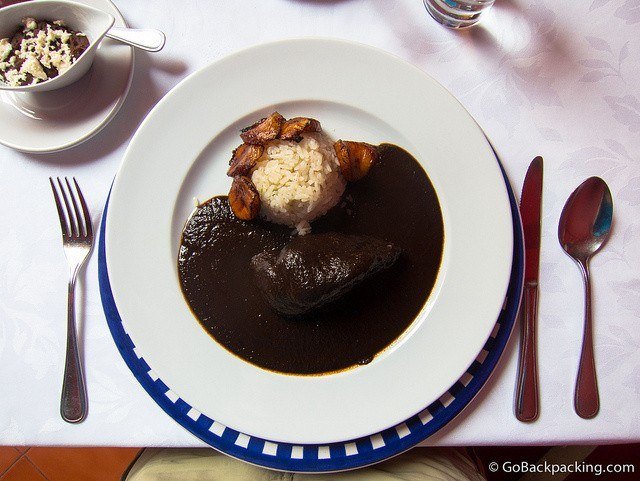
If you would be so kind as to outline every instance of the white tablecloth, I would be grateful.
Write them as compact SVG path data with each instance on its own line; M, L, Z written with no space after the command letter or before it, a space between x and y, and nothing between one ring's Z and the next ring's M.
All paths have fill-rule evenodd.
M541 416L534 424L521 424L513 415L513 397L517 355L517 335L513 336L492 379L468 409L426 444L451 445L594 443L640 441L640 330L636 327L640 314L640 159L636 158L640 150L640 4L634 0L498 0L482 25L461 33L442 28L428 16L420 0L189 0L118 0L118 5L131 26L163 28L169 41L161 54L137 54L133 87L121 112L97 137L67 152L49 155L26 155L0 147L0 386L0 444L159 446L198 446L203 444L170 419L147 395L124 364L109 333L99 300L96 251L80 283L85 299L80 304L90 407L88 419L80 425L65 424L58 415L65 342L67 269L61 246L59 227L47 179L51 175L74 175L79 179L97 220L130 136L149 109L184 76L238 49L272 40L303 36L328 36L355 40L390 51L423 69L449 88L473 114L497 148L518 193L528 164L537 153L545 157L544 217L542 242L539 345ZM601 393L601 412L594 420L582 420L573 412L572 401L582 330L582 285L578 269L560 248L556 236L557 222L565 199L578 184L591 175L601 175L612 188L615 204L613 238L592 263L597 364Z

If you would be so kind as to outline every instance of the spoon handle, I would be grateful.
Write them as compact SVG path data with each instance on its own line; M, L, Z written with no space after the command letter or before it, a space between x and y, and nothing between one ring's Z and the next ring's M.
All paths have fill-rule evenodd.
M583 277L585 290L585 312L583 342L576 385L574 405L576 413L581 417L587 419L595 417L599 410L599 397L594 358L591 303L591 288L589 267L587 262L579 262Z
M135 29L119 27L112 27L106 35L108 37L146 51L157 52L161 50L165 44L166 38L164 33L158 30L152 29Z
M538 288L537 283L529 283L525 285L523 303L521 309L521 340L515 410L517 419L524 422L530 422L538 419L539 409L539 404L537 364L537 337L536 328L537 322Z

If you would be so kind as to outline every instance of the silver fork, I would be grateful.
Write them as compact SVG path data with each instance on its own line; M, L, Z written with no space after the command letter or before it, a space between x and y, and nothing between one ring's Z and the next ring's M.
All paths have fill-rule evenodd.
M49 178L59 217L62 233L63 246L70 270L70 274L68 286L67 337L66 356L60 410L62 418L69 423L79 423L85 419L87 412L87 397L84 377L78 351L75 317L75 284L78 272L85 262L92 248L94 236L90 216L85 200L76 180L72 178L76 193L65 176L64 183L57 177L57 189L53 179ZM78 200L81 207L81 212L78 206Z

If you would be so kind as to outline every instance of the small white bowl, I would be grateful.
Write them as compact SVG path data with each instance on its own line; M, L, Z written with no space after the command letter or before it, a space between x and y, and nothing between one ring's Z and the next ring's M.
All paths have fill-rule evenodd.
M0 38L6 38L12 36L25 18L30 17L39 21L44 20L53 21L60 20L64 22L67 27L75 31L84 33L89 41L89 46L67 71L51 79L36 84L21 86L10 86L0 80L0 89L18 92L39 92L57 89L68 86L81 78L90 68L99 44L114 23L115 19L112 15L92 7L71 1L65 0L45 0L41 1L20 3L0 9Z

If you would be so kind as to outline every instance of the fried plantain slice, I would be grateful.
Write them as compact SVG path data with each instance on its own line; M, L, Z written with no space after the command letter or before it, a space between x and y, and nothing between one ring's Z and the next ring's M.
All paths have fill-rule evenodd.
M230 166L227 172L227 176L234 177L240 175L247 176L255 166L264 151L264 146L260 145L255 145L243 143L233 151L232 157L229 163Z
M246 144L263 145L269 141L276 139L280 133L282 127L285 122L285 118L277 112L273 112L270 116L264 118L242 130L240 136Z
M378 157L378 151L377 147L368 143L338 140L334 143L334 147L340 166L341 172L347 181L352 182L359 180L366 175L371 167Z
M319 121L311 118L300 117L296 117L285 121L281 129L279 138L285 140L292 140L298 142L302 139L301 134L304 132L319 132L321 129L321 125Z
M245 176L235 176L228 197L229 204L235 216L242 220L252 220L258 215L261 206L261 202L259 194L255 186L250 178Z

